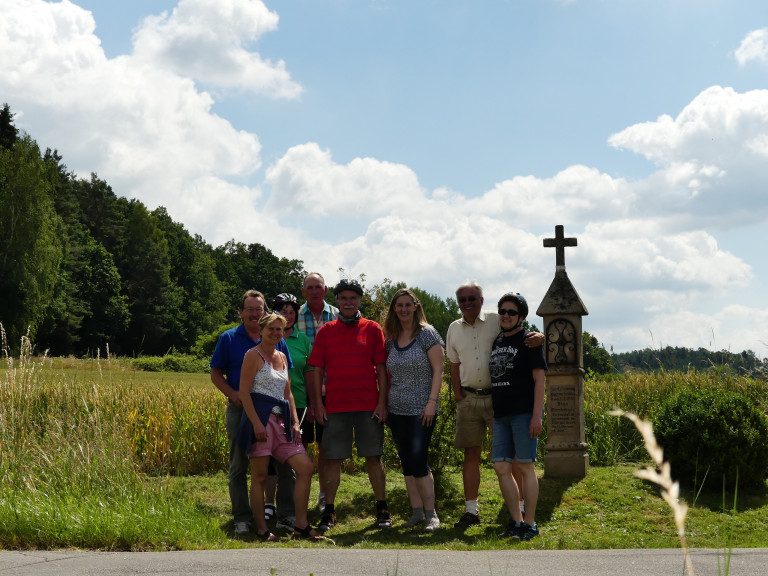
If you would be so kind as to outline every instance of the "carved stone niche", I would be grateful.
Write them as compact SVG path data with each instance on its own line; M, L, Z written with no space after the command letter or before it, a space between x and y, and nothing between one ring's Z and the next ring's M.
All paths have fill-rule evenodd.
M588 471L589 461L585 439L584 420L582 318L588 312L572 285L564 269L558 269L554 280L537 311L537 315L542 316L546 341L545 352L548 368L546 381L547 453L544 459L545 476L568 476L585 477Z

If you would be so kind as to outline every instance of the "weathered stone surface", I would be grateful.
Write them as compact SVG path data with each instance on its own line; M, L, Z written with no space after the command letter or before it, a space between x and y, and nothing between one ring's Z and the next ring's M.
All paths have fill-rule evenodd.
M588 315L588 311L572 284L565 270L556 271L555 277L536 312L538 316L570 314L576 314L581 316Z
M537 315L543 317L546 340L545 351L548 366L546 387L547 433L547 454L544 459L545 475L584 477L589 470L589 458L585 439L584 422L582 318L588 311L572 284L565 270L564 247L577 245L576 238L565 238L562 225L557 225L556 238L544 239L544 246L557 248L555 277L537 310Z

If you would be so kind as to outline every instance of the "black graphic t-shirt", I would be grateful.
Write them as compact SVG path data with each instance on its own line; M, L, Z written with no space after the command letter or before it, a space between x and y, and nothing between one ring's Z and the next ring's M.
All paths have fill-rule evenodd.
M492 386L492 402L495 417L532 413L533 409L535 384L532 371L536 369L547 369L542 347L532 348L527 347L524 342L528 331L522 330L511 336L504 336L503 332L499 334L493 344L489 363Z

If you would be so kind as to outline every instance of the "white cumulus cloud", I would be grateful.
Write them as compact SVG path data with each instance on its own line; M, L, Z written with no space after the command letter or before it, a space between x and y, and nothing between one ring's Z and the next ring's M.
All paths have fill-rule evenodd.
M208 84L257 92L280 98L295 98L300 94L302 86L291 80L284 61L272 62L262 59L259 54L248 49L248 44L257 40L264 34L277 29L278 15L268 10L263 2L250 0L181 0L172 13L146 17L134 35L134 58Z
M765 63L768 59L768 28L764 28L750 31L733 53L740 67L746 66L749 62L757 60Z
M716 85L703 90L685 107L619 131L607 140L612 147L641 155L653 163L655 172L636 181L582 164L563 167L550 178L511 174L475 197L445 188L427 190L409 164L362 156L338 163L322 141L293 141L282 156L262 167L262 145L256 133L241 130L213 111L220 94L247 91L252 98L286 98L300 106L301 84L291 79L286 62L265 60L254 48L262 36L277 32L278 16L258 0L181 0L172 11L145 18L134 30L132 52L107 59L97 35L93 15L69 1L0 0L1 93L16 114L17 126L28 131L42 147L59 148L68 167L84 177L95 170L119 195L142 200L150 209L163 204L173 219L217 246L231 239L262 243L280 256L301 259L308 269L319 270L333 283L339 267L375 282L387 277L448 297L465 280L476 279L486 288L486 304L491 307L500 294L513 289L524 293L535 310L553 277L555 253L541 244L561 223L567 235L578 237L578 247L566 249L566 267L590 313L584 325L605 343L623 350L661 344L709 347L714 332L722 346L757 348L768 312L755 302L732 305L734 296L755 283L756 270L719 237L722 231L763 227L767 218L768 90L741 91ZM735 54L740 64L766 59L765 29L750 33Z

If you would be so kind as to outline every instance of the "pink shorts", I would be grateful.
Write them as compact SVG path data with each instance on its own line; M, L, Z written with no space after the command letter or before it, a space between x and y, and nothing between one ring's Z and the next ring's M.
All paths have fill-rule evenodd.
M298 444L287 441L282 417L271 413L266 428L267 439L264 441L255 441L250 453L248 455L249 458L272 456L282 463L291 457L297 454L306 453L304 446L299 440Z

